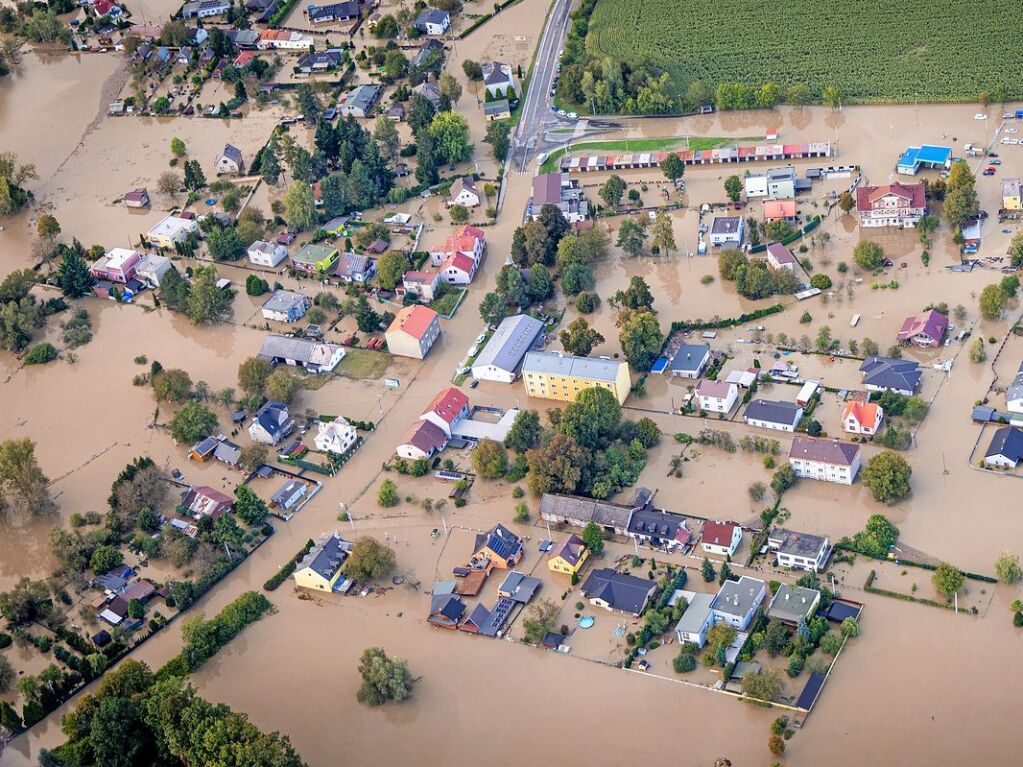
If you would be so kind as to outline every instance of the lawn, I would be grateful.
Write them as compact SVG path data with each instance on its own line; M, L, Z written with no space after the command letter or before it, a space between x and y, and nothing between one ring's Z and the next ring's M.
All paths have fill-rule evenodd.
M557 170L560 157L567 152L581 152L593 150L604 150L632 152L666 151L676 149L689 149L696 151L711 149L730 145L737 140L728 138L700 137L661 137L657 138L578 142L552 152L545 160L541 167L540 173L553 172Z
M458 306L463 296L467 291L465 288L450 290L432 302L431 308L443 317L449 319Z
M996 94L1001 87L1010 101L1023 97L1023 56L1006 52L1017 51L1023 32L1023 17L1018 0L981 0L962 2L913 0L902 5L860 0L824 3L813 0L650 0L636 4L599 0L590 21L586 45L588 54L630 64L646 56L668 71L676 95L684 94L689 84L700 81L715 89L719 83L738 82L758 86L771 81L782 86L803 85L816 100L825 86L835 85L846 101L875 102L975 102L983 89Z
M346 355L337 368L337 372L353 379L371 379L380 378L386 371L390 364L390 356L385 353L356 348L347 348Z

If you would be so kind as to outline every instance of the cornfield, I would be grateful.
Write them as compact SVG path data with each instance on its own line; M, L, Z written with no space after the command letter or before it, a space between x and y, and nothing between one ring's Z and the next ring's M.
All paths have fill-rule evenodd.
M815 100L825 86L836 86L844 100L863 102L976 102L982 90L990 92L993 101L1023 98L1023 14L1018 0L977 0L966 2L911 0L903 4L863 0L781 0L645 0L639 3L599 0L590 22L586 44L589 54L629 63L645 56L668 71L676 95L682 95L693 82L702 82L713 88L724 81L758 85L771 82L785 86L804 85Z

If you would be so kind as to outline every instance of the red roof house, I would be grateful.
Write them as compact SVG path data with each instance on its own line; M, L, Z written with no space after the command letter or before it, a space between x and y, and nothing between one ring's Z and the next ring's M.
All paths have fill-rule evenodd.
M477 264L475 260L461 252L457 252L450 255L440 266L440 273L442 278L451 284L466 285L472 282L476 272Z
M856 191L856 210L859 217L861 226L868 227L894 226L899 227L913 227L926 213L926 197L924 184L908 184L894 183L882 186L861 186Z
M431 421L440 428L450 437L451 427L469 415L469 399L462 391L454 387L448 387L438 394L423 413L421 420L425 419Z
M742 528L733 522L726 522L706 521L703 526L702 539L703 548L707 552L730 556L733 555L742 537Z
M430 420L420 420L412 424L403 436L395 451L401 457L413 460L430 457L444 448L447 444L448 438L444 431Z
M764 200L763 207L764 218L766 222L770 222L782 220L793 222L796 218L797 212L796 200Z

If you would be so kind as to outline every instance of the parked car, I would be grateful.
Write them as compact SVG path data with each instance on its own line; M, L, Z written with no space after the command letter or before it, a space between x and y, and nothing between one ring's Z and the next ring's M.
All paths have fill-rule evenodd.
M984 113L977 113L973 116L975 120L984 120L988 119L988 115Z
M982 175L987 176L991 176L995 175L995 169L993 168L988 168L983 171Z
M1001 160L997 159L995 159L990 161L990 164L994 166L1000 166L1001 164Z

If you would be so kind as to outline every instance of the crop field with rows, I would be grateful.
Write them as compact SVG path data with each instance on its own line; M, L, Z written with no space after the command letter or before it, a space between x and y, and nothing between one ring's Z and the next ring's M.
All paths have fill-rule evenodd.
M1019 0L910 0L903 4L864 0L782 0L646 0L636 3L599 0L591 19L586 45L589 54L631 64L644 55L668 71L676 94L683 94L691 83L701 81L714 88L721 82L739 82L758 86L770 81L783 86L804 85L816 100L825 86L837 86L844 100L861 102L976 101L982 90L1014 100L1023 98L1023 14Z

